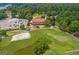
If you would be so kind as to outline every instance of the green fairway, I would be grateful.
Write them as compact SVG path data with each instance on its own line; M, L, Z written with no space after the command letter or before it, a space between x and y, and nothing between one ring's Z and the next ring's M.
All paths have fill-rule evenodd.
M6 53L13 54L34 54L34 46L38 44L36 43L40 43L36 41L39 40L45 40L46 43L47 41L49 45L49 49L43 54L72 54L70 53L65 53L68 51L74 50L78 50L79 48L79 43L78 39L75 38L63 32L57 28L52 28L54 29L44 29L34 30L30 32L31 34L31 38L26 40L22 40L13 42L8 41L11 39L6 39L6 42L8 43L3 42L2 45L4 46L1 47L1 51L8 52ZM73 54L77 54L75 53L77 52L73 53Z

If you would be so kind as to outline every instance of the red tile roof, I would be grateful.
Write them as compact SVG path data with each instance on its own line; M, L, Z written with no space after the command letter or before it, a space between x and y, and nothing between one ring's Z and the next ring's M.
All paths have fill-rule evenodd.
M44 18L34 18L33 17L32 22L45 22L47 20Z

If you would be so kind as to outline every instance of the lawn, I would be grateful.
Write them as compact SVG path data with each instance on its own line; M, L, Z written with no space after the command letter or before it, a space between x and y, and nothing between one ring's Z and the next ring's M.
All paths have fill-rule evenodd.
M9 41L10 39L6 39L6 40L7 43L4 42L2 43L3 47L1 47L1 51L8 52L6 53L13 54L34 54L34 46L38 44L36 43L40 43L36 41L41 39L42 40L47 40L44 42L49 42L49 49L43 54L79 54L79 53L73 52L75 53L65 53L68 51L74 50L78 50L79 48L79 40L63 32L57 28L52 28L54 29L46 29L34 30L30 32L31 34L31 38L26 40L23 40L12 42ZM9 32L10 35L11 33L11 36L15 33L13 32L14 33L10 32L12 33ZM16 33L16 30L15 32ZM8 40L8 43L7 41Z

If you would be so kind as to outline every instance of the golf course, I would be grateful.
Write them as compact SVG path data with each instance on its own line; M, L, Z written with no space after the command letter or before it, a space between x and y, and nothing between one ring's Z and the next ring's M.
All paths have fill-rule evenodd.
M34 52L35 46L38 46L39 48L40 44L43 44L41 43L46 42L48 44L49 48L50 49L44 50L46 51L42 54L52 55L50 54L54 55L52 54L56 55L60 55L65 54L63 55L68 54L79 54L78 52L79 48L79 40L76 38L66 33L61 31L62 30L58 30L60 29L56 27L52 29L44 29L34 30L30 31L31 37L30 39L27 39L15 41L11 42L11 37L12 35L10 35L8 36L10 37L6 37L0 44L1 46L0 47L0 51L8 54L14 54L18 55L16 54L21 55L31 55L36 54ZM12 31L7 32L10 34L11 34L15 35L13 34L17 34L18 32L16 29L14 32ZM21 32L19 30L19 33L20 33L25 31L26 30L22 30ZM72 52L67 52L70 51ZM78 51L75 51L76 50Z

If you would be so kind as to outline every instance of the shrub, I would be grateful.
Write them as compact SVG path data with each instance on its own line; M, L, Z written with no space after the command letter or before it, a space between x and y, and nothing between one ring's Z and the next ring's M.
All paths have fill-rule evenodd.
M20 29L23 30L25 30L25 26L24 25L20 25Z
M5 30L0 30L0 35L7 36L7 31Z
M36 45L34 49L34 53L37 55L39 55L45 53L46 50L50 48L49 47L47 43L45 42L41 42L43 43L39 42L39 44Z

